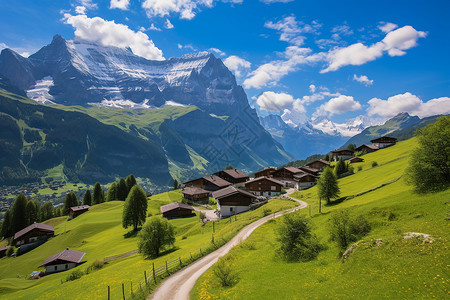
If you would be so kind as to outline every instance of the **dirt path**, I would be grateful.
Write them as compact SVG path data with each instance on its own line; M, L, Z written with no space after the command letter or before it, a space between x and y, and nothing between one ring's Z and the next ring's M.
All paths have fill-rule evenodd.
M297 207L264 217L246 226L234 237L227 243L220 248L200 259L192 264L168 277L156 290L153 294L149 295L148 299L161 300L188 300L190 292L194 286L195 283L201 275L215 263L216 263L218 259L228 253L232 248L248 238L253 231L260 226L271 219L281 216L284 214L290 213L306 207L308 203L289 197L300 204ZM289 190L287 195L291 194L293 190Z

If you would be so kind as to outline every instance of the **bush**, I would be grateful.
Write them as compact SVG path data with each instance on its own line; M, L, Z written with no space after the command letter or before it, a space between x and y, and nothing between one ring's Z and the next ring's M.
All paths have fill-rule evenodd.
M358 172L363 170L362 166L358 166L357 171L358 169Z
M86 273L89 273L93 271L99 270L103 268L105 263L103 262L105 261L99 261L97 260L93 262L90 267L89 266Z
M264 208L263 211L263 216L267 216L271 214L272 210L268 208Z
M338 247L341 251L345 251L350 243L354 242L360 239L368 233L371 229L371 227L365 216L361 215L355 218L351 218L348 210L339 210L333 214L330 220L330 240L336 242Z
M375 161L372 162L372 167L374 167L378 166L378 163Z
M209 198L208 202L209 206L210 204L211 206L216 204L217 203L214 199L210 198Z
M353 236L355 240L357 240L369 233L371 229L371 227L368 221L364 215L360 215L350 221L350 232Z
M72 272L68 275L67 274L66 281L71 281L76 280L80 278L85 274L79 270L75 270Z
M204 212L200 212L199 215L199 219L201 222L205 222L206 216Z
M6 256L9 257L14 253L16 252L16 251L15 247L11 247L13 246L9 247L6 251Z
M215 275L222 287L230 287L237 283L238 279L237 273L234 272L231 265L230 261L225 259L226 258L220 258L218 262L214 265L213 271Z

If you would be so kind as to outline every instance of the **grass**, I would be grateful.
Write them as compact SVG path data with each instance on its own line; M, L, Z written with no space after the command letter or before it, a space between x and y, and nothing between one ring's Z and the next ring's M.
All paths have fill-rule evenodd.
M0 258L0 299L71 299L76 298L85 299L106 298L107 286L110 285L112 299L117 299L121 294L121 286L123 282L127 287L127 298L129 294L130 282L134 283L135 291L144 278L144 270L149 274L153 262L157 267L180 256L184 262L192 254L198 253L200 248L205 249L211 246L212 230L212 223L203 225L199 220L198 215L187 218L173 219L169 221L176 227L176 239L175 248L165 252L163 256L153 260L146 260L139 254L111 261L102 268L73 281L66 282L66 277L73 270L46 276L38 280L25 280L32 271L43 269L38 267L47 257L68 247L75 250L86 252L85 263L73 269L84 272L94 261L101 261L106 257L126 253L137 249L137 238L133 235L126 237L129 230L122 228L121 223L123 202L113 201L94 206L86 213L70 221L63 217L52 219L45 222L55 227L55 237L36 249L16 258ZM237 215L237 222L233 219L230 224L228 219L215 223L215 241L227 241L238 232L241 228L259 218L263 216L262 207L256 210ZM175 201L181 201L182 194L178 190L152 196L149 200L148 215L159 215L159 206ZM275 199L265 206L274 211L285 209L295 206L295 202Z
M316 214L318 201L315 188L296 193L295 196L312 204L313 217L309 218L308 208L296 213L307 215L313 231L328 249L320 253L317 259L307 263L286 263L277 256L278 243L276 239L276 230L281 220L279 219L269 222L255 230L243 246L235 247L225 258L231 261L234 269L239 275L239 282L231 288L222 288L210 268L197 282L191 294L191 299L300 299L308 298L323 299L437 298L441 299L448 298L450 283L448 262L450 258L449 244L450 240L449 224L446 218L449 208L450 190L438 193L422 195L413 194L410 188L402 178L394 182L357 197L346 200L337 205L325 206L322 215ZM415 145L415 139L399 143L393 147L365 155L363 171L339 180L342 195L352 195L396 178L402 175L407 164L409 152ZM346 207L354 216L362 214L367 217L372 227L371 232L361 240L360 244L347 260L343 261L338 255L339 250L334 243L329 242L328 224L330 216L333 212ZM424 243L419 239L403 239L403 232L420 232L430 234L436 239L433 243ZM375 246L374 241L380 238L384 241L380 247ZM379 166L371 168L372 160L377 160Z

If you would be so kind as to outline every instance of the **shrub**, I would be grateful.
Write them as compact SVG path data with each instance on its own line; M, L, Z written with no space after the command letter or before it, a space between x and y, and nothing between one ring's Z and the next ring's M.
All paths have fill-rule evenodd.
M362 169L362 166L358 166L357 170L360 171L362 171L363 167Z
M342 251L346 250L349 244L358 240L370 232L371 226L363 214L354 218L351 217L348 210L339 210L333 214L330 220L330 240L336 242L338 247Z
M368 221L364 215L360 215L350 221L350 231L353 236L355 240L359 239L369 233L371 229L371 227Z
M397 219L397 215L394 213L390 211L388 215L388 221L392 221L396 219Z
M238 279L237 273L234 272L231 265L230 261L223 258L220 258L218 262L214 265L214 267L213 271L221 286L226 287L230 287L237 283Z
M210 198L209 197L208 204L211 205L215 205L216 203L216 201L214 199Z
M374 167L378 166L378 163L375 161L372 162L372 167Z
M14 253L16 252L16 251L15 247L11 247L13 246L9 247L6 251L6 256L9 257Z
M199 220L202 222L204 222L206 218L206 216L204 212L200 212L199 215Z
M264 208L263 211L263 216L267 216L271 214L272 210L268 208Z
M97 261L94 261L88 269L90 270L88 271L95 271L103 268L105 263L103 262L105 261L101 261L95 260Z
M76 270L72 271L68 276L67 274L66 281L71 281L76 280L80 278L85 274L79 270Z

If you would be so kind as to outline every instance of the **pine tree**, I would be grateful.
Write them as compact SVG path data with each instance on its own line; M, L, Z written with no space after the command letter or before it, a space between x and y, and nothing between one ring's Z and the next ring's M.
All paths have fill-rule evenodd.
M118 187L116 182L113 182L109 188L106 194L106 201L111 201L118 200Z
M15 233L28 226L28 224L26 214L26 208L28 201L28 200L25 195L21 194L16 197L16 198L12 206L11 223L11 228L13 233Z
M321 213L321 200L326 200L327 204L331 203L330 202L330 199L335 198L339 196L340 191L337 180L330 167L325 167L324 171L321 176L318 180L317 183L318 187L319 207L319 213Z
M53 218L54 214L54 209L53 205L51 201L46 201L42 206L40 210L40 218L41 222L49 219Z
M33 224L33 223L38 221L38 215L39 217L38 211L38 207L35 201L28 201L26 208L26 215L27 223L28 225Z
M335 176L338 178L344 173L346 172L346 165L342 158L341 157L335 166L334 173L335 171Z
M174 179L174 183L173 186L174 190L176 190L180 188L180 184L177 179Z
M133 226L133 230L136 231L138 227L144 223L146 219L147 209L147 198L145 193L143 189L139 185L135 185L130 191L126 199L124 206L122 220L122 224L125 229L129 226Z
M5 213L1 229L1 236L5 238L8 238L12 236L13 234L11 226L11 210L7 210Z
M85 205L89 205L89 207L92 203L92 198L91 193L89 189L87 189L83 197L82 204Z
M66 194L64 205L64 209L63 211L64 215L68 215L71 207L74 207L79 205L79 201L78 201L77 197L74 192L69 192L71 193Z
M330 158L329 154L326 154L324 158L325 161L330 161Z
M138 183L137 182L133 174L129 174L131 175L127 176L126 180L126 184L128 189L128 193L134 185Z
M128 188L126 182L124 178L121 178L118 183L117 188L117 199L121 201L125 201L128 195Z
M104 192L99 182L97 182L96 184L95 182L93 194L92 205L94 205L99 204L104 202Z

